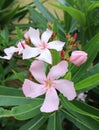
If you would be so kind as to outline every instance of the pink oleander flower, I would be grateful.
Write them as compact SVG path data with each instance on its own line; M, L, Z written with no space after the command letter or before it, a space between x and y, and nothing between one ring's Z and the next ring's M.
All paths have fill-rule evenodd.
M37 30L31 27L30 27L29 31L24 35L24 38L27 39L29 38L33 45L34 46L26 49L24 49L23 54L23 59L29 59L27 58L37 57L35 58L46 62L48 62L46 63L52 64L52 59L51 54L49 50L50 49L56 49L54 50L60 51L62 50L65 43L57 40L49 42L48 42L51 37L53 33L53 32L48 29L47 28L45 32L43 32L43 34L41 36L41 40L40 38L40 34L38 28Z
M0 56L0 58L10 60L14 54L14 53L23 54L24 54L23 51L25 48L29 48L28 44L27 46L25 42L26 41L23 41L19 42L17 45L16 43L16 47L14 46L9 47L5 49L4 50L4 51L6 55L7 56Z
M45 94L45 99L43 104L40 109L41 112L52 112L56 110L58 110L59 104L59 100L56 89L64 95L68 100L72 100L76 97L76 93L75 91L73 82L68 80L62 79L58 79L61 77L65 75L68 70L68 62L64 61L64 60L59 63L51 68L47 76L46 75L44 69L44 65L42 61L37 60L33 62L30 67L30 71L33 76L37 82L34 82L30 80L27 79L26 78L22 87L23 92L26 97L35 98L41 95Z
M23 41L19 42L16 46L17 47L12 46L8 48L4 49L4 51L6 55L7 56L0 56L0 58L7 59L11 59L14 53L22 54L22 58L24 59L28 59L30 58L37 57L35 58L46 62L50 64L52 64L52 59L51 54L49 50L50 49L54 49L58 51L61 51L62 50L65 43L57 40L56 41L48 42L50 38L51 37L53 32L48 29L41 35L41 39L40 40L40 36L38 28L37 30L32 28L31 26L29 30L29 31L25 33L24 38L24 39L28 39L29 38L33 45L33 47L30 46L25 43L27 42Z
M77 66L79 66L84 63L85 63L87 59L87 55L88 55L86 52L82 51L73 51L71 54L70 58L70 62L71 62Z

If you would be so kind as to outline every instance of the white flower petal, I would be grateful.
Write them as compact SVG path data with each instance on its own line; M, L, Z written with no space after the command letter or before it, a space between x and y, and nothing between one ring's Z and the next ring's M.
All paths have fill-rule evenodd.
M68 62L64 60L62 61L56 65L51 68L49 73L48 74L47 78L50 79L57 79L65 75L65 74L68 70Z
M40 84L35 83L27 79L25 79L22 89L25 96L28 97L34 98L44 94L46 91L46 89L44 89L44 86Z
M68 80L55 80L55 88L59 91L66 97L67 97L68 100L73 100L76 96L76 92L75 91L73 82L72 82Z
M40 107L41 112L52 112L56 110L58 110L59 102L59 100L56 90L53 88L50 89L49 88L46 94L44 102L41 108Z
M44 83L44 82L46 79L45 70L44 69L44 65L42 61L36 60L34 61L33 61L30 67L30 69L29 69L34 78L40 83Z
M22 51L23 57L23 59L27 59L35 57L40 54L40 52L38 48L35 48L29 47L27 48Z
M44 49L43 51L42 49L40 56L39 56L35 59L38 59L46 62L50 64L52 64L52 59L50 51L48 49Z
M40 38L39 29L37 29L37 30L31 27L30 27L29 31L23 36L25 37L26 35L26 38L29 37L32 43L36 46L38 46L38 45L40 42Z
M41 37L41 41L43 41L47 43L51 36L53 32L51 30L47 29L46 30L42 35Z
M6 55L7 56L0 56L0 58L5 59L6 59L10 60L15 52L18 52L18 48L17 48L13 46L10 47L5 49L4 50L4 51Z
M49 42L47 48L52 49L56 49L54 50L61 51L62 50L64 45L65 45L65 42L57 41L51 41L53 42Z

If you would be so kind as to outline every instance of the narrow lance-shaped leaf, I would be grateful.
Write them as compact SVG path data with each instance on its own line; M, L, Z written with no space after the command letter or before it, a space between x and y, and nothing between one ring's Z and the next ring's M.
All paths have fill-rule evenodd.
M42 103L43 102L38 101L37 102L28 104L22 105L15 107L12 108L11 111L12 116L15 116L13 117L19 120L24 120L32 118L35 116L38 116L36 115L40 114L40 107Z
M84 116L75 112L71 111L72 110L68 111L64 109L61 109L62 112L65 117L69 120L74 123L75 127L76 126L81 130L98 130L99 122L98 121L94 119L84 115Z
M42 126L40 125L44 125L43 124L47 119L48 118L44 118L41 113L40 115L39 115L35 117L31 120L29 121L18 130L37 130Z
M22 90L17 88L18 89L15 88L3 86L0 85L0 96L15 96L24 97Z
M38 0L33 0L33 2L34 2L36 6L40 11L43 15L44 17L45 15L45 18L49 21L54 22L54 18L52 14L42 5L43 4L38 1L40 0L36 1Z
M53 4L51 2L51 6L52 5L67 12L69 14L74 18L84 27L86 23L86 18L84 13L79 10L76 9L72 7L68 7L66 6Z
M86 88L91 87L91 86L96 84L99 83L99 74L95 74L91 76L89 76L89 77L84 79L80 81L75 84L75 89L77 90L81 90Z
M97 64L93 66L93 67L89 69L89 71L84 74L81 79L83 79L93 75L99 73L99 63L97 63Z
M61 101L62 105L66 108L65 109L69 110L68 109L72 111L76 112L82 115L85 115L90 117L99 119L99 115L95 113L94 112L95 111L97 111L99 114L99 110L95 109L96 108L91 108L92 107L85 104L82 105L84 107L80 107L80 105L78 106L77 106L71 102L67 100L66 101L66 97L65 99L61 94ZM86 110L82 108L85 107L88 109L89 107L89 110L91 110L91 111L86 111ZM92 112L92 109L94 111ZM80 104L79 101L78 103Z
M11 17L12 19L18 10L19 8L19 6L16 7L16 8L12 10L7 14L6 15L6 16L1 17L0 21L2 22L2 21L5 23L9 21L10 21ZM2 24L3 24L4 23L2 23Z
M46 25L46 21L47 22L45 18L38 12L32 7L28 5L27 7L29 11L31 19L35 22L34 23L38 24L36 23L41 23L45 25Z
M95 8L99 7L99 2L97 1L93 2L95 3L90 4L90 6L88 8L88 12L93 10Z
M35 102L34 102L22 105L14 107L10 110L5 109L1 108L0 111L0 115L1 119L3 117L11 117L11 116L19 120L24 120L29 119L39 114L40 114L40 107L42 103L41 101L37 101Z
M60 120L59 112L55 112L50 116L47 128L47 130L62 130L62 128Z
M75 100L71 102L77 107L80 108L85 111L92 114L92 116L93 114L96 119L98 116L99 118L99 109L96 108L85 103L77 100ZM97 117L95 117L95 116L96 116Z
M38 102L42 102L42 99L41 98L37 98L33 99L20 96L13 96L7 95L9 96L5 95L0 95L0 106L13 106L25 104Z

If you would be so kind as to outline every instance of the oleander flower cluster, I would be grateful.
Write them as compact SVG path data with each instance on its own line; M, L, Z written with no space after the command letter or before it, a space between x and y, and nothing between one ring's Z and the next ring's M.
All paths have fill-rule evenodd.
M30 79L25 79L22 88L22 90L25 96L31 98L35 98L37 97L45 94L45 98L43 103L40 109L41 112L46 112L46 113L55 111L59 109L59 99L58 94L61 93L69 100L73 100L76 96L76 92L74 87L74 83L71 81L64 78L64 77L68 71L68 62L70 62L77 66L79 66L85 62L86 62L87 58L87 53L83 51L77 51L79 50L73 51L72 51L70 56L68 57L66 57L63 47L65 46L65 42L59 40L55 40L51 41L51 38L53 34L52 30L46 29L46 31L41 34L40 35L39 29L35 29L31 27L30 27L29 31L27 31L24 35L24 39L20 41L14 46L4 49L4 51L6 55L4 56L0 56L0 58L10 60L13 56L15 54L21 55L23 60L32 58L33 60L33 62L31 63L29 71L35 80L31 81ZM60 58L60 62L55 65L53 65L53 56L51 52L53 49L59 52L60 53L61 52ZM46 75L46 70L44 65L45 63L46 62L48 66L51 66L49 70ZM74 37L74 42L76 39L74 35ZM62 55L62 59L61 57Z

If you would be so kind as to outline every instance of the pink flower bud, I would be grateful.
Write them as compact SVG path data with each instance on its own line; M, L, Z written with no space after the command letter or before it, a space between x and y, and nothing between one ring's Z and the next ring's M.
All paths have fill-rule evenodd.
M86 62L87 58L87 54L88 55L86 52L82 51L73 51L70 57L70 62L71 62L77 66L79 66L85 62Z
M64 58L65 54L65 51L63 50L60 52L61 58Z
M77 34L76 32L73 36L73 37L74 42L77 38Z

